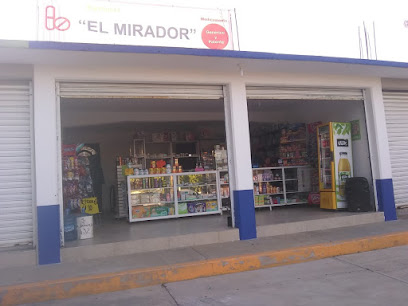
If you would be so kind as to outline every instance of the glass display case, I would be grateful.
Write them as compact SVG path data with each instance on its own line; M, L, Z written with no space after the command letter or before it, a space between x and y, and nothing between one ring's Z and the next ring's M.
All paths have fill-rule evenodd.
M164 219L198 215L214 214L221 213L220 205L219 184L218 176L216 171L205 171L201 172L193 172L128 176L129 221L133 222L160 219Z
M296 204L306 204L309 191L310 191L310 167L304 166L295 166L291 167L279 167L257 168L253 169L254 195L254 204L256 208L261 207L269 207L271 210L273 206L280 206Z

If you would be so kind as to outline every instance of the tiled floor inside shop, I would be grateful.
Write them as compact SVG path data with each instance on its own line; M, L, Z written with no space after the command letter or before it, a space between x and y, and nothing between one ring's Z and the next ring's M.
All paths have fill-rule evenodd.
M65 247L72 247L107 243L163 237L171 237L189 234L199 234L211 232L219 232L232 229L227 226L227 214L222 215L218 215L195 217L186 217L177 219L159 220L139 222L130 224L124 219L117 220L113 217L108 216L102 217L100 221L94 225L94 238L82 240L70 241L65 243ZM256 222L258 227L261 226L286 223L321 219L335 217L355 215L355 213L340 211L332 211L322 210L318 207L304 206L291 206L287 207L276 207L271 211L268 209L256 209Z

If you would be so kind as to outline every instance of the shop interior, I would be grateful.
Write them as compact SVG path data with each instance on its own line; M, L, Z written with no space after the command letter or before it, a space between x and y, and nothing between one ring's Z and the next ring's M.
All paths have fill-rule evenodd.
M323 209L320 196L325 195L319 182L331 177L331 171L324 170L324 161L330 159L329 152L325 153L324 147L329 141L321 138L321 133L317 134L317 129L329 131L328 127L321 126L329 122L354 123L340 132L342 140L352 147L348 154L341 151L341 157L347 156L346 166L343 161L339 163L338 157L334 167L339 166L339 173L344 173L348 177L363 177L367 179L369 187L370 211L374 210L374 202L371 167L364 107L364 101L284 100L248 100L248 109L250 125L251 146L253 173L255 206L257 210L270 210L271 214L256 214L258 224L264 222L265 217L270 220L283 217L287 217L291 221L313 219L335 214L342 215L351 213L339 204L333 209ZM336 180L340 184L337 188L337 198L345 193L345 180L338 180L338 173Z
M229 185L223 99L219 99L89 98L61 98L62 167L64 215L64 234L66 247L197 233L227 230L230 225L231 201ZM347 122L358 120L358 137L352 141L352 158L348 161L353 167L353 175L367 178L370 185L371 202L374 202L364 106L363 101L252 100L248 100L255 202L257 225L263 225L325 218L338 214L351 214L344 210L321 209L319 202L319 159L316 129L319 124L330 122Z
M227 229L230 215L230 202L223 100L165 99L112 99L66 98L61 100L62 152L65 246L71 246L159 237L163 235L180 235L204 231L215 231Z

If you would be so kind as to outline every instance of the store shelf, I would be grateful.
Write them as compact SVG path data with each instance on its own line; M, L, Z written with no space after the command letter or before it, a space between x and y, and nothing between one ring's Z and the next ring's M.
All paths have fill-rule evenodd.
M293 159L304 159L308 157L280 157L280 159L284 160Z
M222 196L221 199L227 199L231 197L228 196Z
M256 205L253 207L257 208L262 208L269 207L273 206L270 204L268 205Z
M152 217L144 218L130 218L130 222L149 221L150 220L169 219L172 218L177 218L180 216L174 215L167 215L165 216Z
M181 156L176 156L174 155L171 157L179 159L182 158L199 158L199 156L197 155Z
M179 185L176 187L180 188L184 188L182 187L189 188L201 187L205 186L203 187L211 186L215 186L218 184L214 183L210 183L212 184L208 184L192 185Z
M163 202L147 203L133 204L132 202L131 206L133 207L138 206L142 206L161 205L163 206L167 204L175 204L175 201L161 201Z
M156 159L170 159L173 157L169 156L171 157L165 156L167 157L147 157L145 158L149 160Z
M298 182L302 185L304 174L301 173L308 173L307 170L310 166L306 165L300 166L294 166L276 167L254 168L253 173L254 176L263 171L278 170L283 171L288 170L284 173L290 178L285 178L284 176L282 180L265 181L266 182L271 182L275 181L282 182L287 187L289 182ZM257 200L256 196L263 196L280 197L281 203L279 204L274 204L272 203L267 205L255 206L255 208L260 207L269 207L290 205L299 203L303 203L305 202L287 203L283 203L284 200L290 200L290 194L301 194L310 192L308 191L299 191L282 189L280 193L266 193L258 194L254 195L254 200ZM263 183L264 181L259 182L254 182L254 186L260 186L260 183ZM290 186L289 184L289 189L298 188L295 186ZM289 170L294 168L296 170ZM295 196L296 198L299 196Z
M264 193L262 194L256 194L255 196L272 195L270 196L277 195L282 195L285 193Z
M297 140L293 140L282 142L279 143L281 144L289 144L297 142L306 142L307 139L295 139Z
M133 194L141 194L143 193L139 191L149 191L149 190L153 191L157 191L161 189L172 189L175 187L171 186L169 187L162 187L148 188L144 188L132 190L130 193Z
M192 202L201 201L215 201L217 200L216 196L215 198L204 198L196 199L184 200L180 200L179 198L178 203Z
M145 144L167 144L172 143L170 141L162 142L156 142L150 141L152 142L145 142Z
M272 180L270 181L260 181L254 182L254 184L257 183L262 183L267 182L265 183L270 182L283 182L283 180Z
M220 183L220 185L229 185L229 183Z

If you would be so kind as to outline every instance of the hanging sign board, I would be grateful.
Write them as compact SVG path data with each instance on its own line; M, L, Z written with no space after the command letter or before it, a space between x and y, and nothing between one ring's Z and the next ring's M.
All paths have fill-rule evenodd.
M77 1L46 0L38 2L38 21L37 40L42 41L90 43L147 46L159 46L235 50L232 26L233 11L220 9L205 9L117 2L111 1Z

